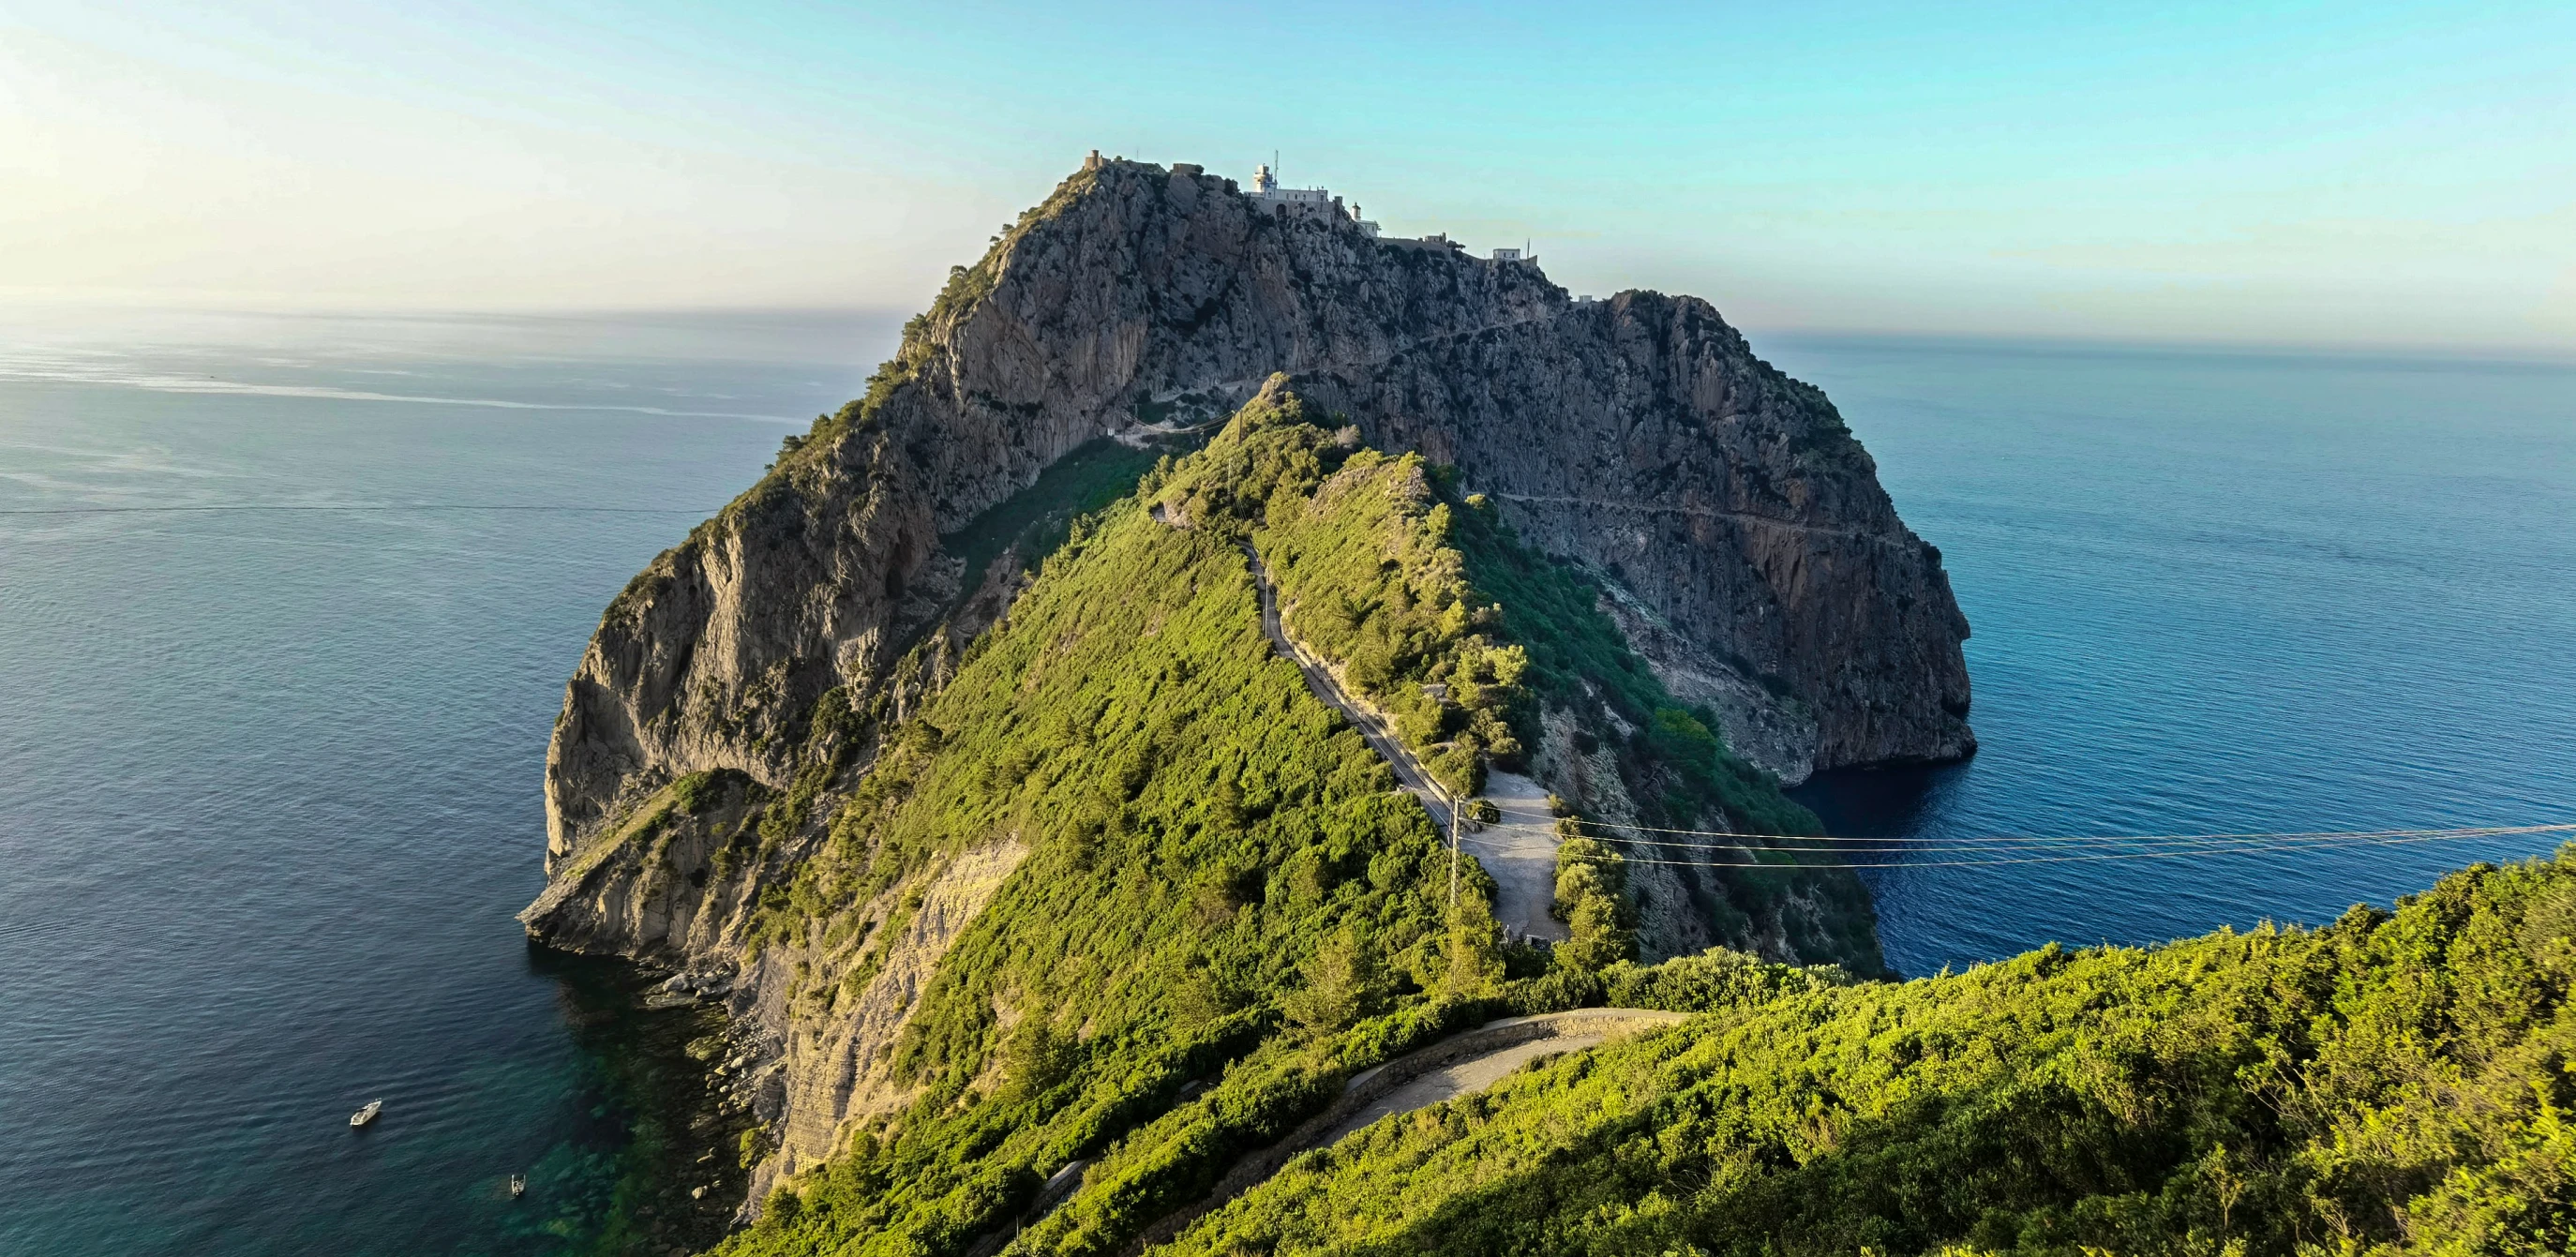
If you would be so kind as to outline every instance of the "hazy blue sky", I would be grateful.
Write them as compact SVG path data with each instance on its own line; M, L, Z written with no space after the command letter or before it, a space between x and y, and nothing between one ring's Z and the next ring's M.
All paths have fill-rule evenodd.
M1277 148L1291 184L1327 183L1399 234L1446 230L1478 248L1533 239L1552 276L1583 292L1642 286L1702 293L1747 326L2444 346L2550 351L2576 348L2576 4L2170 4L2121 18L2089 5L1405 6L612 4L0 3L0 300L402 310L729 307L916 307L1003 222L1074 169L1088 148L1243 175Z

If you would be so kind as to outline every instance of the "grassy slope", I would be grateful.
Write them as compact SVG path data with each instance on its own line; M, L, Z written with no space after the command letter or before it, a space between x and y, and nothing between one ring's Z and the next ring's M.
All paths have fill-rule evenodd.
M836 825L831 843L768 908L772 942L824 935L876 892L964 847L1015 834L1033 853L949 953L899 1049L923 1096L904 1118L817 1176L726 1252L950 1251L1025 1198L1040 1176L1170 1102L1181 1083L1282 1034L1281 1004L1319 953L1338 945L1410 973L1435 960L1446 865L1426 815L1391 789L1390 774L1266 645L1243 556L1220 535L1161 528L1130 501L1080 531L924 714L904 730ZM815 1016L826 1016L853 988L799 992ZM1350 1012L1375 1012L1401 979L1374 984ZM1297 1040L1340 1030L1326 1018Z
M1525 1074L1490 1093L1389 1123L1297 1165L1185 1235L1176 1252L1903 1254L1962 1248L2030 1253L2562 1253L2576 1250L2576 1020L2564 998L2576 971L2576 847L2553 862L2456 874L2390 915L2358 909L2326 930L2219 934L2153 950L2042 951L1952 977L1818 990L1697 1020L1652 1039Z
M1155 454L1103 437L1085 443L1048 466L1033 485L989 509L965 527L941 538L943 549L965 562L960 588L971 592L979 585L992 562L1013 546L1033 558L1053 552L1068 539L1072 522L1132 493L1140 477L1155 463Z
M1237 1154L1271 1143L1331 1100L1348 1073L1491 1016L1610 1001L1697 1009L1840 980L1839 976L1725 958L1506 983L1483 877L1469 869L1467 908L1452 922L1445 911L1447 860L1427 817L1349 729L1268 648L1239 541L1249 522L1216 510L1177 530L1149 518L1146 499L1268 501L1287 459L1309 487L1324 471L1321 434L1273 414L1297 439L1246 444L1258 412L1199 454L1153 471L1140 495L1078 524L1007 619L970 650L952 683L914 720L890 734L880 763L834 822L831 840L764 908L763 942L819 950L855 936L862 906L963 849L1012 836L1032 851L943 961L897 1051L920 1094L910 1108L774 1200L762 1223L724 1246L728 1254L953 1252L1018 1217L1044 1177L1075 1157L1099 1158L1079 1195L1022 1240L1023 1252L1115 1252L1145 1225L1201 1195ZM835 982L816 977L794 993L801 1016L832 1018L874 969L865 961ZM1306 590L1335 594L1331 580L1308 572Z
M1426 817L1264 641L1238 538L1256 538L1305 606L1365 603L1458 557L1468 582L1389 617L1412 663L1389 667L1390 688L1519 644L1528 662L1487 710L1510 722L1569 678L1618 667L1641 707L1666 700L1594 635L1581 585L1452 509L1444 532L1420 498L1390 514L1345 504L1297 517L1335 470L1360 467L1352 483L1407 475L1405 461L1346 451L1291 413L1255 414L1073 534L924 714L900 729L819 856L768 904L765 939L804 945L852 926L855 907L965 848L1012 835L1033 851L943 962L900 1049L919 1099L774 1199L762 1224L724 1244L727 1254L955 1253L1022 1220L1042 1178L1076 1157L1097 1159L1074 1197L1013 1242L1015 1253L1110 1254L1328 1102L1351 1072L1495 1015L1606 1003L1717 1011L1678 1031L1542 1069L1306 1159L1181 1237L1186 1251L1915 1253L1955 1244L2034 1252L2207 1252L2562 1251L2570 1239L2568 982L2576 979L2576 863L2459 876L2391 918L2357 914L2325 931L2220 936L2152 951L2044 952L1951 978L1873 985L1721 954L1505 982L1482 905L1443 919L1444 862ZM804 1016L831 1017L856 980L799 991ZM1144 500L1187 505L1191 528L1154 523ZM1691 787L1648 759L1641 780ZM1510 589L1498 620L1479 589Z
M1173 479L1158 495L1181 519L1246 528L1291 604L1285 618L1298 638L1341 666L1346 681L1392 717L1399 736L1453 789L1473 789L1485 760L1513 769L1538 738L1541 706L1571 711L1587 739L1620 741L1621 772L1646 824L1788 834L1821 832L1814 816L1781 794L1775 780L1725 751L1705 714L1683 709L1597 607L1597 592L1574 569L1526 550L1481 498L1453 499L1418 455L1387 456L1315 425L1293 397L1274 404L1255 403L1203 452L1198 473ZM1867 892L1847 870L1685 869L1698 910L1717 918L1721 936L1744 941L1776 921L1799 956L1873 975L1882 969ZM1820 907L1814 912L1782 912L1791 897ZM1750 855L1785 863L1789 856L1752 846ZM1615 861L1609 847L1595 844L1585 858Z

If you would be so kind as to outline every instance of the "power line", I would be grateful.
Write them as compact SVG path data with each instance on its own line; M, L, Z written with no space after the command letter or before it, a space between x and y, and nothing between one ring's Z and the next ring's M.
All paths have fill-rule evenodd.
M2053 851L2099 847L2139 849L2195 850L2260 841L2272 846L2289 847L2412 838L2501 836L2576 830L2576 825L2537 825L2372 831L2255 833L2222 835L2153 835L2126 837L1943 839L1902 840L1811 836L1749 836L1749 842L1698 843L1628 837L1616 834L1582 833L1575 836L1606 843L1679 849L1730 850L1751 847L1805 854L1830 854L1948 850L1964 852ZM1834 845L1801 847L1783 844L1821 843Z
M1680 847L1734 847L1743 843L1706 844L1671 842L1625 837L1625 833L1652 833L1738 839L1765 844L1793 843L1856 844L1902 841L1906 851L1941 845L2008 847L2224 842L2259 839L2370 838L2442 834L2549 832L2576 827L2569 824L2376 830L2372 831L2262 831L2128 835L1968 835L1906 840L1861 836L1789 835L1673 828L1598 821L1571 816L1554 818L1545 823L1523 822L1493 826L1497 828L1538 829L1569 823L1577 827L1600 827L1624 833L1582 833L1578 836L1608 841ZM1516 809L1518 815L1533 816L1541 814Z
M2317 835L2312 841L2287 843L2269 842L2195 848L2097 852L1960 860L1798 861L1731 861L1659 859L1625 856L1610 851L1598 854L1558 852L1561 859L1684 867L1764 869L1785 871L1890 868L1967 867L2118 860L2198 858L2219 855L2285 855L2344 847L2388 846L2555 832L2576 833L2576 823L2544 826L2500 827L2444 831L2419 831L2404 837L2335 836ZM1791 856L1807 853L1780 851Z

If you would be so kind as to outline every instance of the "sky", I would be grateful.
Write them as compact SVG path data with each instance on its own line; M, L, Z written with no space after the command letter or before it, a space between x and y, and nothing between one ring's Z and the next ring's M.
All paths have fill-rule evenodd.
M142 3L0 0L0 307L362 311L911 310L1092 150L1247 177L1276 151L1288 184L1329 186L1399 235L1445 231L1477 250L1531 242L1552 278L1581 293L1644 287L1703 295L1748 329L2032 336L2576 355L2576 4L2541 4L1445 5L655 3Z

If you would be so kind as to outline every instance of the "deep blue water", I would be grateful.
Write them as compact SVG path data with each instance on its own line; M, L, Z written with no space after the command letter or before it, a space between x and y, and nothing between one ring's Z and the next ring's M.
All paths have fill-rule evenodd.
M797 320L596 324L528 321L178 324L118 340L24 337L0 353L0 896L0 1254L561 1253L594 1239L632 1116L612 1066L634 1047L616 1015L617 978L532 956L511 916L540 886L542 752L563 684L603 606L641 564L756 475L784 434L850 395L889 343L886 327ZM1779 363L1827 387L1868 445L1908 521L1942 548L1969 617L1982 755L1965 766L1837 779L1809 793L1843 831L1917 837L2498 824L2576 817L2576 649L2576 372L2505 365L2061 351L2008 346L1762 340ZM2546 850L2545 841L2190 862L1892 870L1874 874L1889 957L1910 973L2009 953L2047 939L2146 942L2269 917L2308 920L2419 888L2449 866ZM381 1127L353 1137L346 1112L382 1095ZM532 1173L528 1201L503 1199L509 1172Z
M2497 363L1797 339L1765 344L1777 365L1824 386L1878 461L1881 477L1909 524L1939 547L1974 634L1966 645L1981 752L1967 764L1926 771L1839 774L1802 793L1838 833L1937 841L1987 835L2231 833L2527 825L2576 821L2576 367ZM2323 923L2360 900L2383 904L2469 862L2546 855L2563 835L2273 854L1986 867L1934 867L1948 851L1900 857L1912 866L1870 873L1889 961L1908 974L2008 955L2048 941L2142 943L2271 921Z

